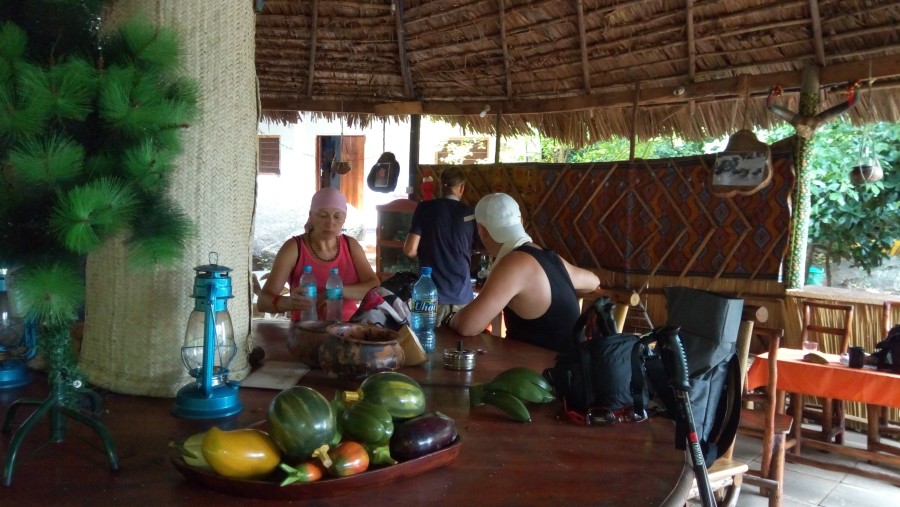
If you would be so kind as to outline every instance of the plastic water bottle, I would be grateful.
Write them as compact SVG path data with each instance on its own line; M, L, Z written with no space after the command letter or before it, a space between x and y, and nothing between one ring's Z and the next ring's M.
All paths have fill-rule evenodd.
M337 321L342 321L343 307L343 284L339 274L338 268L332 268L329 276L326 282L325 288L326 306L326 320Z
M308 265L303 267L303 273L300 278L299 282L299 286L306 289L306 297L310 298L312 302L311 306L301 312L300 317L300 321L314 321L318 320L316 309L317 305L317 281L314 274L312 272L312 267Z
M436 339L435 333L438 296L436 287L431 276L432 267L422 267L420 277L413 287L410 301L411 311L411 326L426 352L434 351Z

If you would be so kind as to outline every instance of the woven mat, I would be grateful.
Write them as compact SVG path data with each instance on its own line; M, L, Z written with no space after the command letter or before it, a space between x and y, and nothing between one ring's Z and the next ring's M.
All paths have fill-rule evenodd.
M178 161L172 187L172 196L194 222L198 237L189 245L181 266L144 270L127 269L124 245L120 241L112 242L88 258L87 272L86 317L80 363L92 385L113 391L130 394L171 397L190 380L182 363L180 352L189 315L195 306L191 295L195 276L194 266L209 264L208 252L217 251L220 264L231 268L234 298L227 302L239 351L232 364L230 378L241 379L249 373L246 350L250 329L250 296L249 275L253 211L255 202L257 109L254 58L255 18L251 3L244 0L220 0L208 2L126 0L115 3L110 18L103 20L107 27L140 11L153 23L176 27L182 37L185 73L201 82L201 117L182 134L185 149Z

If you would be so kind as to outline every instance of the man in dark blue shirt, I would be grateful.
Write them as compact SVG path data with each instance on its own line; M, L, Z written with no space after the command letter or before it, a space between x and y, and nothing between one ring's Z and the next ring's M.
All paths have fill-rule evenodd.
M447 314L458 310L473 300L470 270L472 251L476 233L473 208L459 201L465 189L464 175L461 169L455 167L444 170L440 176L442 198L420 202L413 215L409 232L404 247L404 252L407 256L418 259L419 266L431 266L432 276L438 291L438 310L437 321L441 322Z

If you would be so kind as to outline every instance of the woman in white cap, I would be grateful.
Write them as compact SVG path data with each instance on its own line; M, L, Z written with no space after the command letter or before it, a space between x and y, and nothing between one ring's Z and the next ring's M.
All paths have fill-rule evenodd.
M344 305L343 320L347 321L355 312L359 302L370 289L379 285L379 280L368 261L364 250L357 240L342 233L347 211L346 197L337 189L326 187L316 192L312 199L308 218L302 235L290 238L282 246L277 254L271 271L257 301L258 310L271 313L290 312L293 321L299 320L301 311L313 304L317 305L319 320L325 320L325 283L332 268L338 268L343 284ZM305 265L310 265L317 281L317 302L305 297L305 290L299 286L299 280ZM291 287L291 294L282 296L281 292L286 283Z
M518 204L508 194L496 193L484 196L476 205L475 216L479 235L486 248L495 258L492 270L484 286L474 301L453 316L448 323L452 329L463 335L470 336L482 332L495 316L503 312L508 338L528 342L551 350L562 351L572 340L574 325L580 313L577 293L589 293L599 288L599 278L592 272L572 265L554 252L535 245L524 229Z

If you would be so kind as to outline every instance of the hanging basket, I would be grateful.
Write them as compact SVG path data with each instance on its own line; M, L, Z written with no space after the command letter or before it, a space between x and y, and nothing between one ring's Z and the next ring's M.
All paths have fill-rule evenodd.
M342 175L348 173L352 169L351 164L349 161L336 160L331 163L331 168L332 172Z

